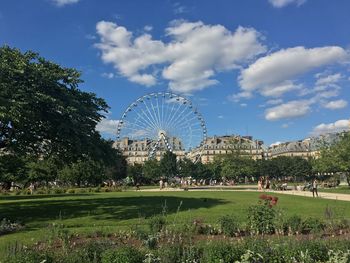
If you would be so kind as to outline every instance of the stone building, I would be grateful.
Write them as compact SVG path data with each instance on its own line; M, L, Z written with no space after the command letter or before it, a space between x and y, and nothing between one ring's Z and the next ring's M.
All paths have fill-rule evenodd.
M216 136L210 137L205 141L201 157L201 163L208 163L214 161L214 158L217 156L234 153L235 152L241 156L245 156L250 157L254 159L260 159L265 158L265 153L267 148L264 146L263 141L259 140L254 140L251 136L229 135L224 136ZM194 159L199 153L200 149L196 148L190 154L191 159Z
M140 163L144 163L145 161L149 160L150 156L150 149L154 148L155 142L149 139L136 140L132 140L126 137L118 141L115 141L113 145L114 148L119 149L126 158L127 162L130 164ZM173 137L168 139L168 144L171 144L172 152L177 155L177 158L180 159L185 156L185 151L181 142L178 138ZM158 144L154 153L154 157L158 160L160 160L162 156L167 150L167 146L165 141L161 140Z
M320 156L320 152L323 147L328 147L336 143L344 135L344 131L340 133L330 133L312 137L303 140L286 142L270 146L268 150L268 158L275 158L279 156L300 157L307 159L310 158L317 158Z

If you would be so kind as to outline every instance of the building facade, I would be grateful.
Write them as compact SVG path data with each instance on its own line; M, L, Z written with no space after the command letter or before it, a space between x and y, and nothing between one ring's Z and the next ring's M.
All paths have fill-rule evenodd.
M301 157L306 159L313 158L319 158L321 150L325 147L328 147L338 142L342 136L344 136L345 132L340 133L330 133L304 139L304 140L285 142L270 146L267 154L269 158L275 158L279 156L297 157Z
M174 137L169 139L169 143L171 146L172 152L177 155L178 159L187 158L191 159L193 161L198 161L198 157L202 163L208 163L213 161L216 156L234 153L237 153L241 156L246 156L255 159L260 159L265 158L266 148L261 140L255 140L250 136L228 135L230 136L215 136L207 138L205 142L203 142L202 147L196 148L186 152L180 139ZM123 138L123 139L115 142L113 146L121 151L126 158L128 163L132 164L139 163L143 163L151 158L150 151L154 146L154 142L150 139L136 140L132 140L128 138ZM160 141L153 156L152 157L160 160L163 155L167 150L167 146L165 141Z
M167 150L167 145L170 145L173 153L176 154L178 159L188 158L195 162L199 160L203 163L208 163L213 162L215 158L228 154L235 153L242 157L249 157L255 160L262 159L275 158L280 156L297 157L301 157L306 159L319 157L321 149L332 145L339 141L344 133L333 133L321 135L300 140L281 143L267 147L264 145L263 141L254 139L250 136L230 135L209 137L203 142L201 147L196 148L186 151L181 141L175 137L169 138L168 141L159 141L155 147L155 142L149 139L137 140L132 140L127 138L114 142L113 147L119 149L126 158L129 164L143 163L152 158L160 160ZM151 149L155 149L154 154L150 155Z
M214 158L223 155L235 153L240 156L244 156L249 157L255 159L260 159L265 158L265 154L267 149L264 145L263 141L259 140L254 140L252 136L228 135L224 136L218 136L208 137L204 143L201 153L201 163L209 163L214 161ZM191 159L199 155L199 152L201 149L196 148L190 153Z
M185 155L185 151L183 148L182 142L177 138L173 137L168 139L168 142L162 140L155 146L155 142L149 139L137 140L132 140L126 137L118 141L115 141L113 145L114 148L119 149L126 158L126 159L129 164L133 164L137 163L141 164L145 162L151 158L150 153L151 149L155 149L154 155L152 157L160 160L167 150L167 143L171 146L172 152L176 155L178 159L182 159Z

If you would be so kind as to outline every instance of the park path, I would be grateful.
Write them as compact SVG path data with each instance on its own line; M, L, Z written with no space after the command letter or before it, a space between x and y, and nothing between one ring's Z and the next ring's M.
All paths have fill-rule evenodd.
M194 187L189 189L189 191L222 191L220 190L227 191L245 191L262 192L263 194L263 191L259 191L256 189L239 189L242 187L233 187L236 188L230 187ZM329 193L325 192L319 192L318 194L319 198L320 198L345 201L350 201L350 194ZM306 191L299 191L290 190L286 191L268 191L271 192L280 194L291 195L302 196L307 197L311 197L312 199L312 192ZM177 188L168 188L160 190L159 188L154 188L150 189L143 189L139 191L150 192L157 192L178 191L184 191L183 189Z

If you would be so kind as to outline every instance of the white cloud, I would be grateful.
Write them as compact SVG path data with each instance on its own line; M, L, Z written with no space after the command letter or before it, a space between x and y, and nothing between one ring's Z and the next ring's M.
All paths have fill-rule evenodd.
M322 86L327 85L334 84L338 82L342 79L342 75L339 73L335 74L333 74L325 76L322 76L322 75L318 78L316 82L316 86Z
M305 115L311 111L311 107L310 106L313 102L309 100L294 100L296 101L292 101L267 109L265 112L265 119L270 121L274 121L282 119L286 119L300 117Z
M312 134L316 135L320 134L329 133L339 132L349 130L350 124L349 120L339 120L335 122L327 124L323 123L318 125L313 129Z
M265 52L266 48L260 42L260 35L255 29L239 27L233 33L221 25L206 25L202 22L191 23L181 20L173 21L165 31L170 40L166 43L160 40L153 40L151 34L144 34L134 37L132 32L123 27L111 22L101 21L96 24L97 32L101 39L100 43L96 45L102 52L102 60L106 63L111 63L119 73L131 81L148 86L156 85L159 77L156 73L161 70L161 77L169 82L169 87L173 92L190 93L219 83L215 78L216 73L239 68L242 64Z
M239 78L240 85L243 91L251 92L255 90L264 90L266 92L270 87L274 87L290 81L297 76L319 67L341 61L347 57L347 53L343 48L336 46L326 46L328 47L323 47L307 49L303 47L297 47L280 50L259 59L252 64L247 68L241 71ZM295 87L289 86L293 89Z
M289 126L289 124L287 123L285 123L280 126L283 128L288 128Z
M77 3L81 0L52 0L52 2L56 5L60 7L71 4Z
M331 101L325 104L324 107L325 108L329 109L334 110L345 108L348 104L348 102L342 99L339 100Z
M173 4L174 9L173 10L174 14L178 15L188 12L188 10L186 6L182 5L178 2L177 2Z
M149 32L150 31L154 30L152 29L154 28L150 25L146 25L145 27L144 25L144 30Z
M225 117L223 115L219 115L218 117L219 119L223 119Z
M252 97L252 93L248 92L241 92L239 93L230 95L227 97L229 101L237 102L241 100L242 99L248 99Z
M286 81L277 85L269 87L270 86L265 87L261 90L261 94L264 96L269 97L279 97L288 92L290 92L294 90L298 90L302 89L302 85L299 84L299 85L294 84L292 81Z
M114 73L102 73L101 76L105 78L111 79L115 77Z
M306 0L269 0L269 1L274 7L279 8L283 7L290 4L297 4L295 5L299 6L306 2Z
M283 103L283 100L281 99L273 99L269 100L265 103L268 105L275 105Z
M241 103L240 106L243 107L247 107L249 105L245 103Z
M117 130L117 125L118 127L119 120L115 120L106 118L103 118L96 126L96 130L100 132L101 133L105 133L111 135L115 135Z

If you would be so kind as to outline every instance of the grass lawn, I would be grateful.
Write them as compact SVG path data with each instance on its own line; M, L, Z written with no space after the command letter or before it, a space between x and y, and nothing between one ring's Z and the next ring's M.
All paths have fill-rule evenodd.
M343 194L350 194L350 187L348 186L340 186L336 188L320 188L319 191L322 192L336 193Z
M129 229L137 224L146 224L142 218L161 213L164 208L168 216L168 222L178 223L195 219L201 219L207 223L215 223L220 216L233 213L241 220L245 220L247 207L258 202L258 196L262 193L252 192L217 191L192 191L170 192L143 192L127 191L123 192L95 193L81 194L18 196L0 196L0 218L6 218L12 221L19 221L25 224L25 229L16 233L0 236L0 251L10 244L16 241L26 244L32 243L46 238L48 233L47 226L54 222L64 224L70 231L80 233L92 233L97 231L112 232L121 229ZM278 207L284 210L287 216L296 214L305 217L324 217L324 212L327 206L331 207L338 218L350 218L350 202L285 195L272 194L279 196Z

